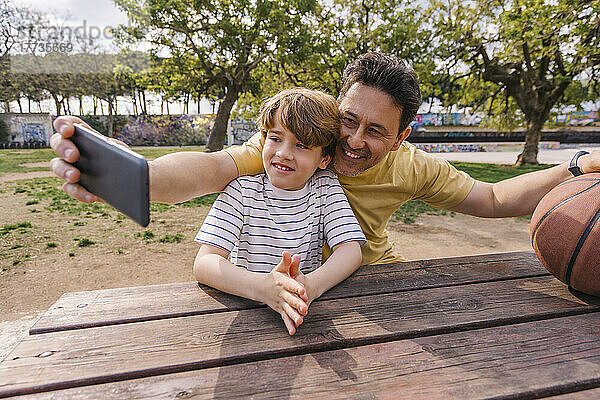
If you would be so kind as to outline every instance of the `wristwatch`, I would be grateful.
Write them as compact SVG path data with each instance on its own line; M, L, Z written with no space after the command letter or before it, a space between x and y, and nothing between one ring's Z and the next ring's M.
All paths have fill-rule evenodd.
M586 151L578 151L573 157L570 162L569 168L568 169L573 175L574 176L578 176L584 174L581 170L577 165L578 160L580 156L585 155L590 153Z

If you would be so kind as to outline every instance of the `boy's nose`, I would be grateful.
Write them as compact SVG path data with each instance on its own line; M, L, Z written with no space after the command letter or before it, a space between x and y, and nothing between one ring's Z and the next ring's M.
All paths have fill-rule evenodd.
M277 156L282 159L291 159L293 156L293 152L287 147L289 146L282 146L276 153Z

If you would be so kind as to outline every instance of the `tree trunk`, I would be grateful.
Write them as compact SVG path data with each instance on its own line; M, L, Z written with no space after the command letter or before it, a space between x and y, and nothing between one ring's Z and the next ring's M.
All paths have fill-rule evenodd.
M18 97L17 101L19 108L20 113L22 114L23 112L22 104L21 103L21 99L19 98Z
M539 143L541 139L542 131L545 119L539 117L527 121L527 128L524 148L522 153L518 157L515 166L520 166L526 164L538 165L537 157L538 153Z
M227 132L227 127L232 108L239 97L240 87L236 85L231 85L227 87L227 92L223 100L219 106L213 127L211 131L205 151L210 152L218 151L223 149Z
M61 115L61 103L58 99L58 96L55 94L51 94L52 97L55 103L56 109L56 114L57 116Z
M108 127L107 136L109 137L113 137L113 127L114 123L113 106L113 102L111 98L109 98L108 101Z

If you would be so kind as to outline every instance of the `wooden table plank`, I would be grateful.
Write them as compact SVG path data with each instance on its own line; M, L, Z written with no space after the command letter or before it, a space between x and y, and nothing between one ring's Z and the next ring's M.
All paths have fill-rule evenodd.
M301 398L320 399L354 398L467 399L500 398L532 398L600 386L600 313L584 315L426 337L324 352L139 379L45 393L35 397L40 399L87 398L120 399L192 398L196 399L244 397L260 399ZM589 399L598 397L600 389L592 389L556 397L558 399Z
M555 395L557 396L544 397L545 399L558 400L583 400L600 399L600 388L593 388L595 389L583 390L579 391L570 393Z
M30 334L34 334L78 328L134 322L156 319L256 308L263 305L241 298L227 295L208 287L199 288L196 282L195 282L70 293L63 295L36 323L30 330ZM549 275L539 262L533 252L515 252L475 256L423 260L387 265L363 266L347 280L326 293L318 301L371 294L387 293L481 282Z
M309 315L294 337L287 335L278 316L269 309L256 309L67 331L31 336L21 342L0 366L0 391L3 395L39 391L175 372L298 354L450 332L596 311L600 310L597 301L583 300L573 295L552 276L526 279L477 284L323 301L314 304Z

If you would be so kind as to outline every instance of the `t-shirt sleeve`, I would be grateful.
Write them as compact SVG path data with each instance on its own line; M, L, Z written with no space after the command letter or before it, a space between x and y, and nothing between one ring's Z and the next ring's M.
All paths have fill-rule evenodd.
M463 201L470 192L474 184L475 180L466 173L458 170L446 160L427 153L421 150L416 150L414 157L413 168L415 168L416 181L414 193L412 199L424 201L434 207L441 208L449 208L457 205Z
M325 199L326 203L324 209L324 228L325 236L328 246L332 249L339 244L350 241L358 241L361 246L366 243L366 239L358 222L339 183L338 178L332 175L328 181L327 195Z
M262 149L264 144L264 140L261 133L259 132L252 136L249 140L240 146L233 146L226 149L225 150L233 159L237 167L239 176L254 175L265 172L262 162Z
M243 219L242 212L243 208L241 186L237 179L230 183L215 201L194 240L199 243L212 245L225 250L231 253L239 239L243 223Z

